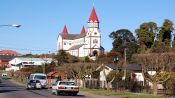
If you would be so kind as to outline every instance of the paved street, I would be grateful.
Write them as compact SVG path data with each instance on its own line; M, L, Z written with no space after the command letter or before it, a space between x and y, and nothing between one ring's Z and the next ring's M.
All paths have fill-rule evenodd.
M46 89L38 90L26 90L24 86L21 86L14 83L8 80L2 80L2 83L0 85L0 98L88 98L90 97L86 97L84 94L83 96L80 92L77 96L73 96L61 95L60 96L52 95L51 91Z

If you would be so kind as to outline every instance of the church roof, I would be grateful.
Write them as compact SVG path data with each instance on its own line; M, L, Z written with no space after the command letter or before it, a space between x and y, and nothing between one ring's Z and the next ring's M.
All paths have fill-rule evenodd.
M91 12L91 14L89 18L89 22L90 21L96 22L94 21L99 22L96 12L94 6Z
M62 33L63 34L68 34L68 31L66 25L65 25L63 30Z
M72 40L82 38L86 36L86 33L81 33L83 34L61 34L62 38L65 39Z
M81 34L85 33L85 29L83 25L81 32Z
M68 49L69 50L74 50L78 49L84 45L85 44L78 44L80 45L75 45Z

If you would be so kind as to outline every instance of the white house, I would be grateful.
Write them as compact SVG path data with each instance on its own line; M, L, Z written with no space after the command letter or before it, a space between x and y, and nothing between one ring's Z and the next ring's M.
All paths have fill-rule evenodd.
M21 68L33 66L40 66L45 64L46 63L51 63L53 59L51 58L27 58L21 57L17 57L15 58L10 61L9 62L8 68L6 69L7 71L12 70L14 70L15 71L20 69Z
M99 22L94 6L91 13L91 14L88 21L88 28L86 33L85 29L83 25L81 32L78 34L69 34L69 33L67 29L66 25L65 25L63 30L59 35L57 39L57 50L64 50L71 54L72 55L79 57L92 56L90 57L98 55L102 53L104 53L104 49L101 45L101 34L99 26Z
M118 68L115 64L108 64L104 66L106 67L104 69L100 71L100 77L101 87L104 88L106 87L106 80L105 75L106 73L106 77L112 70L120 69L122 68ZM142 74L141 67L140 65L136 64L131 64L127 65L127 70L131 70L134 71L135 76L136 74L136 78L139 82L140 81L144 82L144 78ZM101 66L100 65L97 69L97 70L100 69Z

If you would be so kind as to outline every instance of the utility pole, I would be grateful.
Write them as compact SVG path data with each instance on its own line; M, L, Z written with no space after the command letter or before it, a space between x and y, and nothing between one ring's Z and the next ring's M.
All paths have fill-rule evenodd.
M126 48L124 48L124 75L123 80L127 79L126 78L126 65L127 67L126 62Z
M46 68L46 64L47 62L46 53L45 56L43 60L44 60L43 71L44 75L46 72L45 73Z

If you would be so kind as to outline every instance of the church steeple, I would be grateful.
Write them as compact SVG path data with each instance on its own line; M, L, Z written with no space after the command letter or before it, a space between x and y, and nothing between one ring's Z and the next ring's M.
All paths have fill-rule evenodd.
M99 28L99 21L94 7L93 7L88 21L88 28Z
M66 25L65 25L63 30L62 33L63 34L68 34L68 31Z
M89 19L89 23L90 21L95 22L99 22L96 12L94 6L93 8L90 15Z
M84 27L83 25L81 32L81 34L85 33L86 32Z

